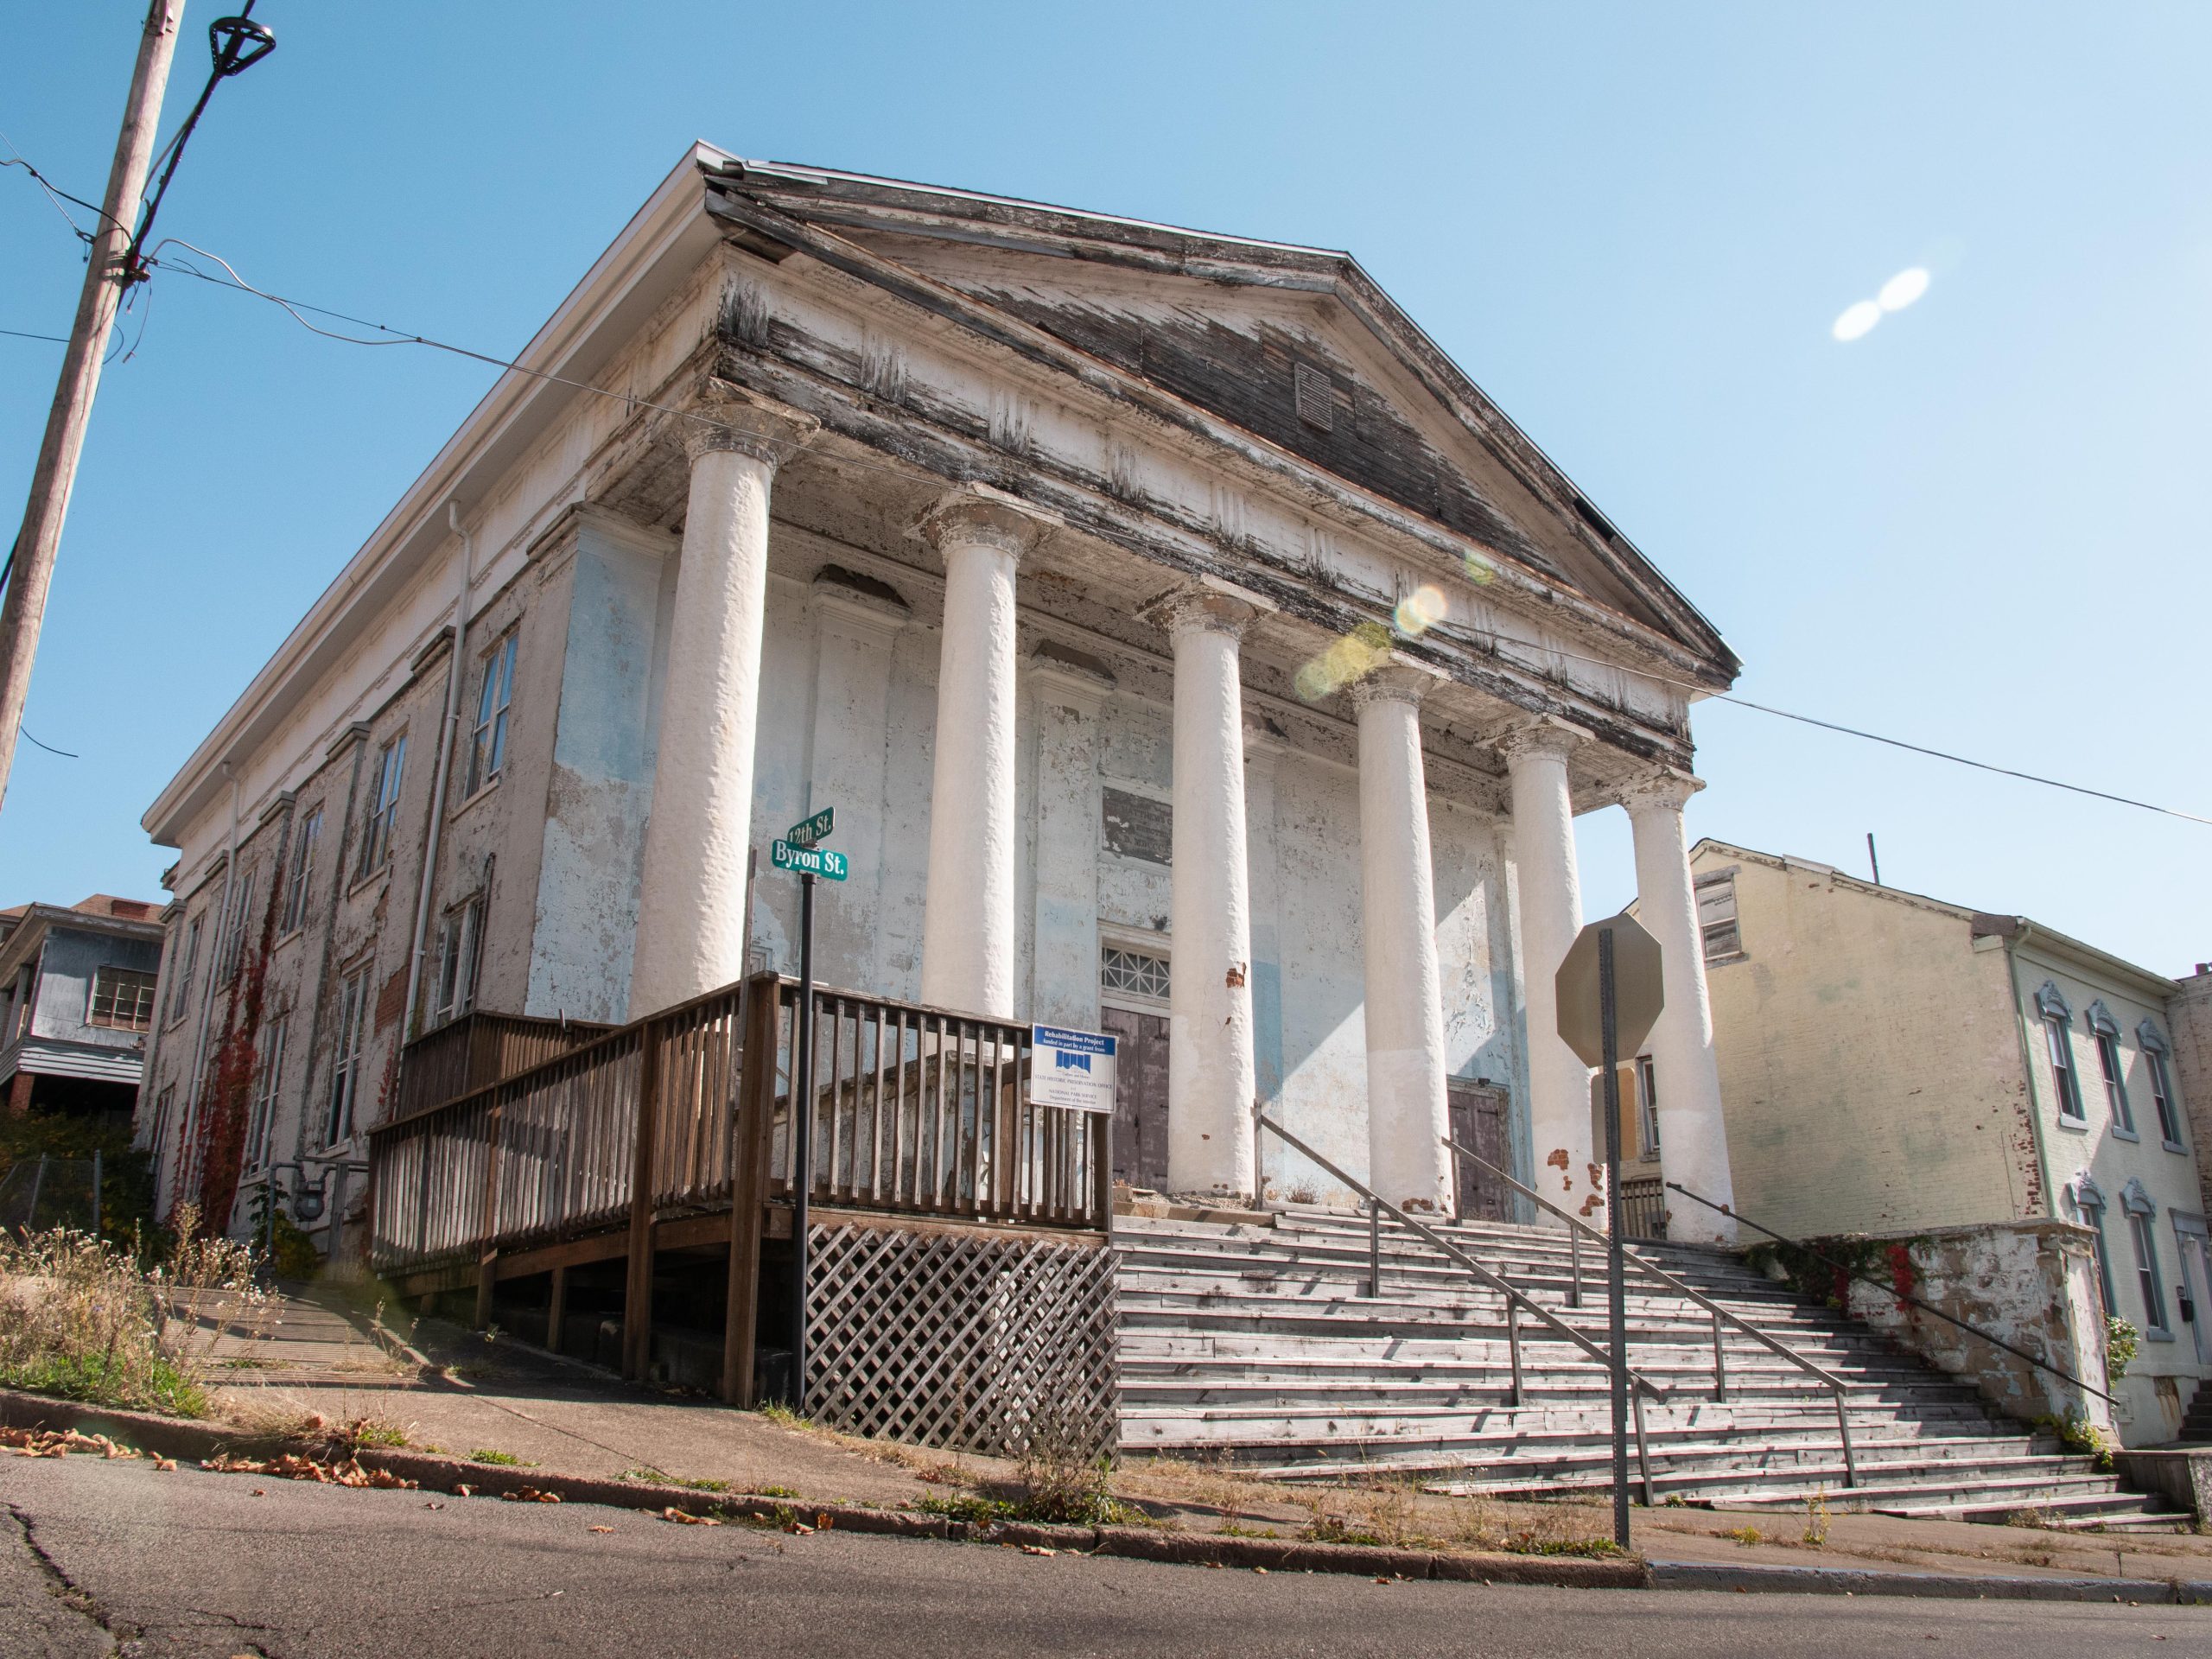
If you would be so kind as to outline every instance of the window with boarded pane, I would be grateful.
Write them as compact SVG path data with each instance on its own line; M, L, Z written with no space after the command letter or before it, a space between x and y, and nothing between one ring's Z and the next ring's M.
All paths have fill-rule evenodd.
M404 733L388 741L380 748L364 822L357 877L365 877L383 867L391 857L392 836L397 812L406 743Z
M304 925L323 819L320 804L308 811L298 822L290 852L279 931L288 934Z
M167 1015L168 1022L174 1024L182 1019L188 1005L205 917L203 912L191 918L186 925L181 940L172 959L172 975Z
M1705 961L1710 965L1745 959L1733 880L1733 869L1700 875L1695 879L1694 888Z
M432 969L426 991L425 1027L445 1023L469 1011L473 1004L476 969L480 956L485 905L480 894L448 912L442 918L432 955Z
M288 1038L289 1018L280 1015L266 1023L263 1032L261 1064L255 1079L249 1110L246 1141L246 1169L256 1172L265 1167L269 1160L276 1100Z
M101 967L95 973L87 1024L96 1027L135 1031L150 1030L155 1020L156 976L117 967Z
M503 768L511 703L518 635L511 630L483 658L477 714L473 729L465 794L473 794L498 777Z
M353 1131L368 978L365 967L343 981L339 1006L330 1092L327 1109L324 1138L327 1145L335 1145L350 1138Z

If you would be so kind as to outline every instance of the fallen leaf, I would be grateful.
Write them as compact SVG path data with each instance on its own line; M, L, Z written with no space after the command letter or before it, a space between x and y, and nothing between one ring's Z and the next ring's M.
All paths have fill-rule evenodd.
M431 1501L425 1503L424 1507L429 1510L438 1510L444 1509L446 1505L442 1502Z
M1023 1554L1031 1555L1046 1557L1055 1557L1058 1552L1053 1548L1031 1544L1025 1544L1020 1547Z
M473 1497L474 1493L472 1487L465 1484L456 1484L454 1490L455 1495L464 1498Z
M173 1472L176 1468L176 1461L173 1459L156 1457L154 1460L154 1466L158 1471Z
M1262 1567L1255 1567L1252 1569L1256 1574L1262 1575L1266 1575L1269 1570Z
M665 1521L686 1525L720 1526L722 1522L720 1518L697 1516L671 1506L661 1511L661 1518Z
M606 1525L594 1524L588 1527L587 1530L591 1533L597 1534L608 1534L615 1530L613 1527Z

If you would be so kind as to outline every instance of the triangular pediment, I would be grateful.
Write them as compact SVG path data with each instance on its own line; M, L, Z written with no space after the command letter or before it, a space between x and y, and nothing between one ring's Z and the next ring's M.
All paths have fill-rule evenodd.
M1659 632L1732 673L1734 660L1711 626L1344 253L1250 241L882 181L790 171L747 175L746 194L1092 357L1403 510L1418 515Z

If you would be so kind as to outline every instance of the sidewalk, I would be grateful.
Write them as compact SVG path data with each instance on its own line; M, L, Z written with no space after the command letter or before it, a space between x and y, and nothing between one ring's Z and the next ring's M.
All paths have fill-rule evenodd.
M238 1380L217 1390L215 1408L232 1421L267 1433L318 1416L330 1428L364 1419L411 1449L604 1480L657 1475L693 1489L893 1508L993 1487L1015 1474L1007 1461L858 1440L678 1394L626 1384L599 1370L436 1320L375 1339L371 1314L329 1287L286 1297L279 1322L260 1340L232 1339L223 1351ZM2078 1533L1842 1513L1744 1512L1669 1507L1634 1513L1634 1548L1654 1560L1723 1567L1880 1570L1953 1576L2212 1580L2212 1536ZM1222 1466L1133 1458L1114 1472L1111 1492L1171 1531L1289 1541L1335 1540L1381 1548L1498 1549L1573 1556L1611 1538L1611 1510L1603 1502L1504 1503L1436 1497L1391 1479L1315 1487L1249 1480Z

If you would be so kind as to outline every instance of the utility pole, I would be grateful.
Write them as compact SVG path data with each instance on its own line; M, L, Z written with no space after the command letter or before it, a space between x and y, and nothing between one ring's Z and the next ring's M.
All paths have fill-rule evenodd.
M34 474L29 505L14 550L3 605L0 605L0 805L4 800L58 548L102 366L107 337L129 279L132 221L153 156L161 107L181 22L185 0L150 0L99 223L93 232L85 279L59 382Z

